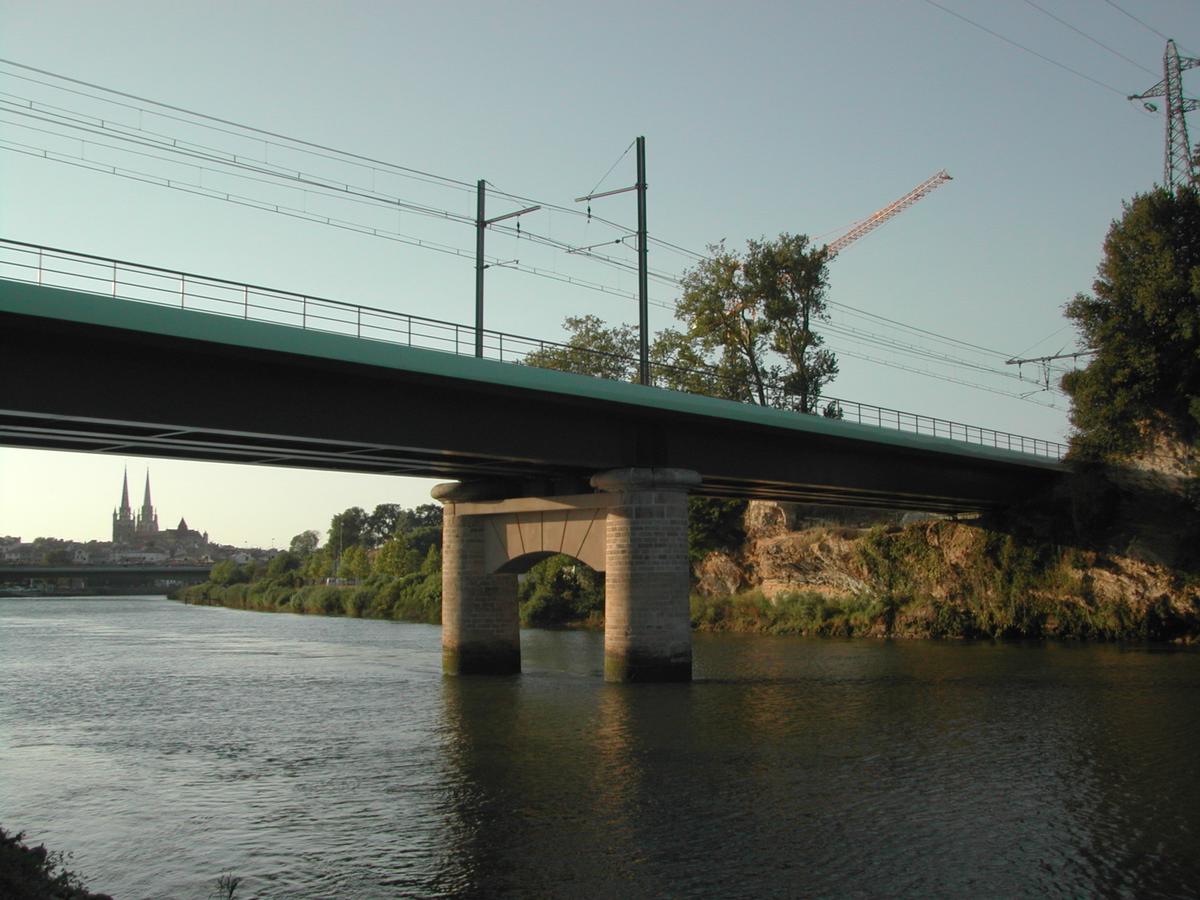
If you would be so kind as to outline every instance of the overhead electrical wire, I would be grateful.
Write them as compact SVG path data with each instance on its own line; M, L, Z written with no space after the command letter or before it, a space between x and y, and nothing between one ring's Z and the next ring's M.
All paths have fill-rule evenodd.
M1004 42L1036 57L1050 64L1099 86L1124 98L1127 96L1127 92L1101 81L1011 39L965 16L933 0L924 0L924 2Z
M1103 49L1147 73L1151 75L1158 75L1155 71L1134 60L1088 34L1080 29L1039 5L1033 0L1023 0L1026 4Z
M264 129L111 88L0 57L0 63L116 96L191 116L209 122L241 129L270 139L286 141L312 151L321 151L398 172L407 173L427 178L474 192L474 184L414 168L400 165ZM37 82L56 89L76 93L80 92L43 82ZM115 103L119 102L84 94L104 102ZM155 113L170 118L175 117L160 113ZM23 77L9 73L11 77Z
M19 79L138 112L140 124L146 113L215 132L264 144L263 160L156 131L2 92L2 112L93 136L86 139L13 121L25 129L81 143L80 157L10 141L0 141L3 149L314 222L464 258L474 258L474 253L462 248L274 202L86 159L81 147L90 145L196 171L199 182L205 173L300 191L304 194L416 214L474 226L474 217L385 194L375 189L269 162L266 146L371 170L373 184L378 173L400 174L434 186L474 192L474 184L364 156L111 89L0 58L1 63L156 107L149 109L17 74L0 72ZM832 324L831 330L846 340L943 365L963 367L1008 379L1020 379L1018 375L848 325ZM496 225L493 229L565 253L584 256L623 272L637 271L634 263L594 251L594 246L585 249L535 231ZM491 258L487 263L630 300L637 299L633 293L542 267ZM910 331L922 338L999 357L1007 355L831 300L829 306ZM608 226L624 234L611 242L626 249L629 229L616 222L573 208L495 189L492 193L515 202L530 203ZM1017 395L849 351L851 357L1009 396ZM706 254L651 236L650 243L695 260L706 260ZM661 283L679 286L679 276L653 269L649 276ZM651 305L674 312L675 304L651 299ZM628 153L628 147L596 186L602 184ZM95 140L97 136L131 145L119 146ZM201 119L197 123L162 109ZM231 129L242 129L256 136L252 138Z
M1172 39L1169 36L1160 31L1126 10L1111 0L1104 0L1108 5L1117 10L1135 22L1159 37L1165 41Z

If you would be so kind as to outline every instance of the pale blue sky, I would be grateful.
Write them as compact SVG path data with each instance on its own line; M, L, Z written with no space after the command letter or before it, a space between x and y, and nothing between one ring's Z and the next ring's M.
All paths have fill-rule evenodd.
M481 176L507 191L568 206L595 185L638 133L647 136L650 232L687 249L790 231L829 239L944 167L955 179L839 256L831 265L832 300L1008 354L1052 353L1073 343L1060 306L1091 283L1105 231L1124 199L1161 179L1163 119L1124 99L1160 79L1164 32L1191 53L1200 49L1200 6L1193 0L1122 0L1139 24L1105 0L896 0L784 3L73 3L0 1L0 58L470 183ZM466 322L472 317L474 274L471 261L0 150L0 236ZM182 515L220 541L279 545L351 504L426 502L427 482L149 461L161 517L171 525ZM1066 435L1065 401L1048 394L1019 400L853 358L855 353L964 378L1009 394L1033 389L988 372L928 364L863 344L849 329L891 331L842 308L829 341L843 360L834 395L1050 438ZM106 538L125 463L139 485L146 461L0 449L0 534ZM558 336L563 316L591 312L613 322L637 318L633 302L507 269L490 269L488 326L540 336ZM289 198L311 213L360 215L375 226L471 251L472 229L402 212L381 214L297 194ZM634 275L491 233L490 253L632 293ZM474 194L330 164L330 177L368 179L374 189L468 216L474 213ZM558 213L538 213L523 226L576 245L612 238L602 226ZM0 65L0 92L97 112L93 102L12 76L30 74ZM105 150L27 131L12 114L0 117L0 137L104 160ZM625 224L635 221L632 194L595 202L595 213ZM938 8L938 4L1093 79L1072 74ZM650 266L677 275L690 259L655 247ZM631 153L602 186L633 183ZM154 129L165 124L126 109L126 124ZM667 306L676 296L669 284L655 282L651 297ZM671 325L669 310L654 306L652 327ZM1184 74L1189 95L1200 96L1200 72ZM1099 46L1045 14L1051 13L1110 49ZM188 176L211 188L214 176L194 171ZM275 153L241 142L239 152Z

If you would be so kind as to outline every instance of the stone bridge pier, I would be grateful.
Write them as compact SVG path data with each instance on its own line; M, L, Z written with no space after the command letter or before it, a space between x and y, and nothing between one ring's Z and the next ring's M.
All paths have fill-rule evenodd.
M687 493L701 482L697 472L665 468L624 468L598 473L589 482L596 492L557 494L548 489L538 496L513 496L512 484L469 482L438 485L431 493L444 504L442 625L443 669L446 674L514 674L521 670L516 576L547 557L563 552L605 574L605 677L607 681L690 681L692 660L688 597Z

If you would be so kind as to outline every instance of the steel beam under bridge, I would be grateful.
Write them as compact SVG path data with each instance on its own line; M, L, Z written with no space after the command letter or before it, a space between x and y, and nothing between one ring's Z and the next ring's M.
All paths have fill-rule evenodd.
M1049 492L1066 470L1060 463L1008 451L693 395L291 327L0 279L0 445L454 479L501 478L525 483L524 494L575 492L596 472L625 467L677 467L701 473L704 494L933 511L968 511L996 507Z

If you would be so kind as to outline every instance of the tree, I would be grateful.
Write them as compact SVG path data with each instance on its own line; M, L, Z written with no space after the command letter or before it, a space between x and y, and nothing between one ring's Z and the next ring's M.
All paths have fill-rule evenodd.
M677 305L676 317L687 324L687 336L698 345L706 357L715 353L720 359L720 367L731 373L743 370L749 379L750 395L744 398L767 406L766 383L772 375L764 358L771 344L771 328L763 312L763 298L747 282L741 257L726 250L723 243L708 246L711 254L683 276L681 297Z
M358 581L368 578L371 573L371 563L363 546L355 544L347 548L341 557L338 568L338 577Z
M232 560L225 560L215 564L210 571L209 580L212 584L221 585L228 585L246 582L250 580L245 570Z
M368 515L361 507L351 507L340 513L333 516L328 532L328 540L327 544L336 554L340 554L348 547L362 543L368 537Z
M1110 226L1092 295L1081 294L1066 305L1066 315L1076 323L1083 345L1095 351L1087 367L1068 374L1061 384L1072 400L1071 420L1076 429L1071 449L1083 457L1102 458L1120 456L1146 448L1158 433L1194 444L1200 432L1200 196L1194 187L1185 187L1172 192L1160 188L1125 203L1123 216Z
M303 578L310 582L319 582L333 575L334 561L329 546L315 551L307 557L301 570Z
M366 539L370 547L379 546L395 534L402 518L406 512L399 504L387 503L377 505L367 519L366 526Z
M815 322L828 320L826 306L828 253L825 247L813 248L805 235L781 234L775 242L749 240L744 270L746 282L757 298L761 297L763 317L769 329L772 348L782 356L786 365L782 380L782 388L789 405L804 413L816 413L822 388L836 376L838 368L834 354L823 346L823 337L813 330Z
M727 251L723 244L710 246L711 256L684 275L677 315L687 326L687 338L700 347L706 357L716 354L714 365L724 386L722 396L794 408L807 413L816 413L822 388L837 375L837 361L813 326L827 319L826 305L828 252L812 245L806 235L781 234L775 241L749 240L745 257ZM738 383L747 383L749 390L737 390Z
M314 530L308 530L294 536L290 542L289 551L295 558L304 559L316 550L320 540L320 536L318 532Z
M421 554L413 547L406 534L400 532L380 547L375 556L374 567L377 574L395 577L407 576L417 570L422 558Z
M291 572L298 570L301 565L300 559L290 551L284 551L275 555L267 565L266 576L272 578L280 578Z
M571 333L566 343L558 346L543 347L526 355L523 364L621 381L638 381L639 337L635 326L624 324L607 328L601 319L593 315L580 316L565 318L564 327Z

